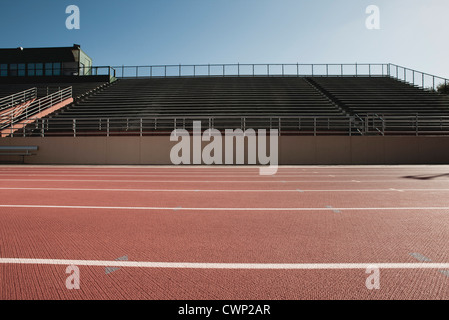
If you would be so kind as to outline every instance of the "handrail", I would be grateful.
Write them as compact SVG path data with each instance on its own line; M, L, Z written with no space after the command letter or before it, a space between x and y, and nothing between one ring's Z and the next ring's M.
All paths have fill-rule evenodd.
M310 76L315 77L347 76L366 77L391 77L420 87L423 89L435 91L437 86L442 83L449 86L449 79L415 70L394 64L390 63L342 63L314 64L292 63L288 64L282 63L268 63L242 64L239 63L235 64L188 64L125 66L126 65L110 67L114 70L114 75L118 78L156 78L179 77L246 77L269 76L296 77L306 77ZM426 87L426 81L431 78L431 85Z
M67 99L72 98L72 88L71 86L54 93L47 96L34 101L28 104L14 108L0 115L0 129L4 129L9 127L13 130L14 125L24 120L28 119L32 119L32 117L42 112Z
M130 135L153 135L158 134L167 135L177 129L193 130L193 121L201 121L203 130L213 128L218 130L233 129L240 129L244 131L251 128L258 129L277 129L281 135L287 134L310 135L390 135L406 134L411 135L426 135L430 134L449 135L449 116L385 116L371 115L364 119L359 116L344 116L340 117L322 116L285 117L273 116L214 116L166 117L92 118L74 118L60 119L54 118L34 119L33 123L26 127L21 134L25 136L32 136L37 134L41 136L79 136L100 135L104 136L117 135L123 136Z
M260 128L271 129L276 129L286 131L296 131L311 135L316 135L324 131L337 134L350 135L353 127L351 117L271 117L231 116L207 117L193 116L191 117L155 117L105 118L85 119L81 118L55 119L34 119L33 124L29 125L22 133L23 136L29 136L37 134L41 136L62 135L76 136L81 135L103 135L110 136L111 134L126 135L168 134L176 129L180 129L193 130L193 121L202 121L203 130L211 128L219 130L234 129L241 129L245 131L252 128L256 130Z
M390 77L400 80L421 88L425 90L429 90L436 91L437 85L444 83L445 87L449 85L449 79L427 73L419 71L398 65L390 63L388 65L388 73ZM426 86L426 79L431 78L431 86Z
M287 64L281 63L261 64L263 63L247 64L236 63L238 64L202 64L154 65L132 66L116 66L112 67L117 71L117 78L149 78L172 77L220 77L235 76L239 77L249 76L253 77L260 76L345 76L351 75L362 76L387 76L388 64L382 63L360 63L351 64L347 63L343 64L330 63L326 64L307 64L293 63Z
M20 103L24 103L33 99L37 99L37 89L38 88L34 87L12 95L1 98L0 99L0 111L13 107Z

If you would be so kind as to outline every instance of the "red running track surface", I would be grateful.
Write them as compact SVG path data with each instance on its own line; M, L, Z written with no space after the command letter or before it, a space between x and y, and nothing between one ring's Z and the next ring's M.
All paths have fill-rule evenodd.
M0 166L0 299L174 299L178 300L365 299L448 299L449 292L449 166L281 167L275 176L259 176L259 168L245 167L130 167ZM66 268L73 264L79 268L80 289L70 290L66 286ZM366 285L368 265L378 266L380 288L369 290Z

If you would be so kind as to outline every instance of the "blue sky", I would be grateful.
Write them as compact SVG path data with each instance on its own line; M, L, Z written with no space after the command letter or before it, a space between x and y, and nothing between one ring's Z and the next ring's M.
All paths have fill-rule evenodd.
M77 43L93 58L95 65L144 65L169 64L245 63L362 63L369 62L394 63L449 78L449 44L445 22L449 13L449 0L347 0L343 1L327 0L111 0L41 0L37 1L21 0L2 0L0 4L0 48L27 47L68 46ZM65 26L66 15L65 10L68 5L77 5L81 12L81 30L68 30ZM380 30L368 30L364 24L368 16L365 12L367 5L377 5L380 9Z

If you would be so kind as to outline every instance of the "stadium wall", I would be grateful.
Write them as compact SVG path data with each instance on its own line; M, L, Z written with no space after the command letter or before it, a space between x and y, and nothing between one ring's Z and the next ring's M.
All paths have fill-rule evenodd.
M316 137L300 136L281 136L279 140L279 165L330 165L393 164L449 164L449 137L439 136L388 136L384 137L370 136L365 137L359 136L348 137L334 136L320 136ZM171 165L170 154L171 149L178 142L171 142L168 136L147 136L143 137L82 137L4 138L0 139L0 146L38 146L37 155L24 157L24 163L31 164L62 164L85 165ZM13 156L0 156L0 163L21 162L23 157ZM205 147L209 142L204 142Z

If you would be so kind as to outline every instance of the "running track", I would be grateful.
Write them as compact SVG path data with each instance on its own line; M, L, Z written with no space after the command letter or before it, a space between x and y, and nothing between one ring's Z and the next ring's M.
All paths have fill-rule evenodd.
M256 167L124 167L26 166L0 166L0 299L105 299L206 300L389 299L449 299L449 166L281 167L275 176L260 176ZM80 289L66 289L66 269L70 264L79 267ZM379 289L368 290L366 285L370 265L379 268Z

